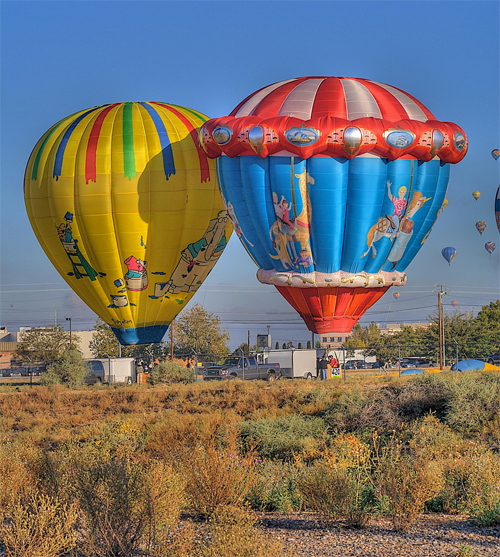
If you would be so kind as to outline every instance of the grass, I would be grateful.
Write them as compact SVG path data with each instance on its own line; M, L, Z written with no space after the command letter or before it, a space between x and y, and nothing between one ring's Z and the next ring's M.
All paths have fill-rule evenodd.
M362 528L380 513L392 519L394 530L407 530L423 511L460 513L483 525L500 524L500 422L500 382L495 374L479 373L405 378L390 377L378 382L357 377L344 383L306 381L193 383L149 386L105 386L77 389L54 386L2 384L0 395L0 550L19 557L35 557L40 547L46 556L74 553L107 557L191 555L198 557L228 554L251 556L280 555L280 549L264 538L252 512L272 510L284 513L306 508L324 519ZM200 546L199 527L207 528L209 540ZM194 521L180 529L180 513ZM34 540L30 547L21 545L27 537ZM45 546L35 540L45 538Z

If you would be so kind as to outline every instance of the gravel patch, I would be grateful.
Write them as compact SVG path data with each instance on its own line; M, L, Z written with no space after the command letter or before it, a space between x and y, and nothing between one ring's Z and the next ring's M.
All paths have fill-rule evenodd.
M259 521L262 529L274 538L281 541L285 549L294 550L297 555L307 555L311 557L328 557L332 556L355 557L457 557L460 545L471 547L474 557L500 557L500 527L487 527L481 528L465 518L453 515L437 514L420 516L417 522L405 533L394 532L390 519L376 519L363 529L351 529L340 523L334 523L330 526L325 526L311 513L296 513L288 515L282 515L271 513L259 513Z

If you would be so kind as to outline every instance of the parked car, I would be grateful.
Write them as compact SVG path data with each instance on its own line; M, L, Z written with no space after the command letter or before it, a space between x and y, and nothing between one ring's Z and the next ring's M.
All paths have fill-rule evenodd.
M371 364L366 362L363 360L350 360L346 361L343 367L347 370L362 369L369 369L371 368Z
M496 352L496 353L488 355L485 359L486 362L495 365L500 365L500 351Z

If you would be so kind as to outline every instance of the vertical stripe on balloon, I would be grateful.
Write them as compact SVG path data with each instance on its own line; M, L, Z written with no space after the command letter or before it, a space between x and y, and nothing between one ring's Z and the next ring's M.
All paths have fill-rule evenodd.
M31 179L36 181L37 177L38 169L42 153L49 139L53 134L62 124L68 120L68 118L66 118L60 122L52 128L46 136L41 145L35 157L35 158L32 170Z
M115 103L104 108L99 114L95 121L90 134L87 147L85 165L85 177L86 185L90 181L96 182L97 175L96 166L96 155L98 142L103 122L110 110L117 105Z
M167 131L163 122L157 111L147 103L142 102L138 103L147 110L156 128L160 141L163 159L163 165L166 179L168 180L171 175L175 175L176 172L171 143Z
M133 102L128 102L124 104L123 113L123 132L122 130L123 139L124 174L129 180L136 177L135 159L133 135L133 122L132 118Z
M199 145L198 140L198 132L185 116L179 111L174 108L170 105L162 103L154 103L170 111L185 125L189 132L197 151L200 165L201 182L210 181L210 170L208 160L206 155Z
M84 117L96 110L96 107L85 112L73 121L63 136L56 153L54 168L53 173L53 177L57 179L61 176L64 154L69 138L76 127L81 121Z

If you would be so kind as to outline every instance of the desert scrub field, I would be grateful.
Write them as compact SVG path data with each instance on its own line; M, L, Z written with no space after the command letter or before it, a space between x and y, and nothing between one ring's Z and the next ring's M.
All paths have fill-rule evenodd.
M0 547L8 557L95 556L101 557L163 556L208 556L260 557L295 554L260 528L256 513L312 511L327 529L333 524L365 529L378 517L389 518L395 532L405 532L422 513L455 513L483 526L500 525L500 376L492 373L421 376L407 379L353 380L346 383L294 381L279 381L273 384L241 381L147 386L103 386L74 390L62 387L2 388L0 404Z

